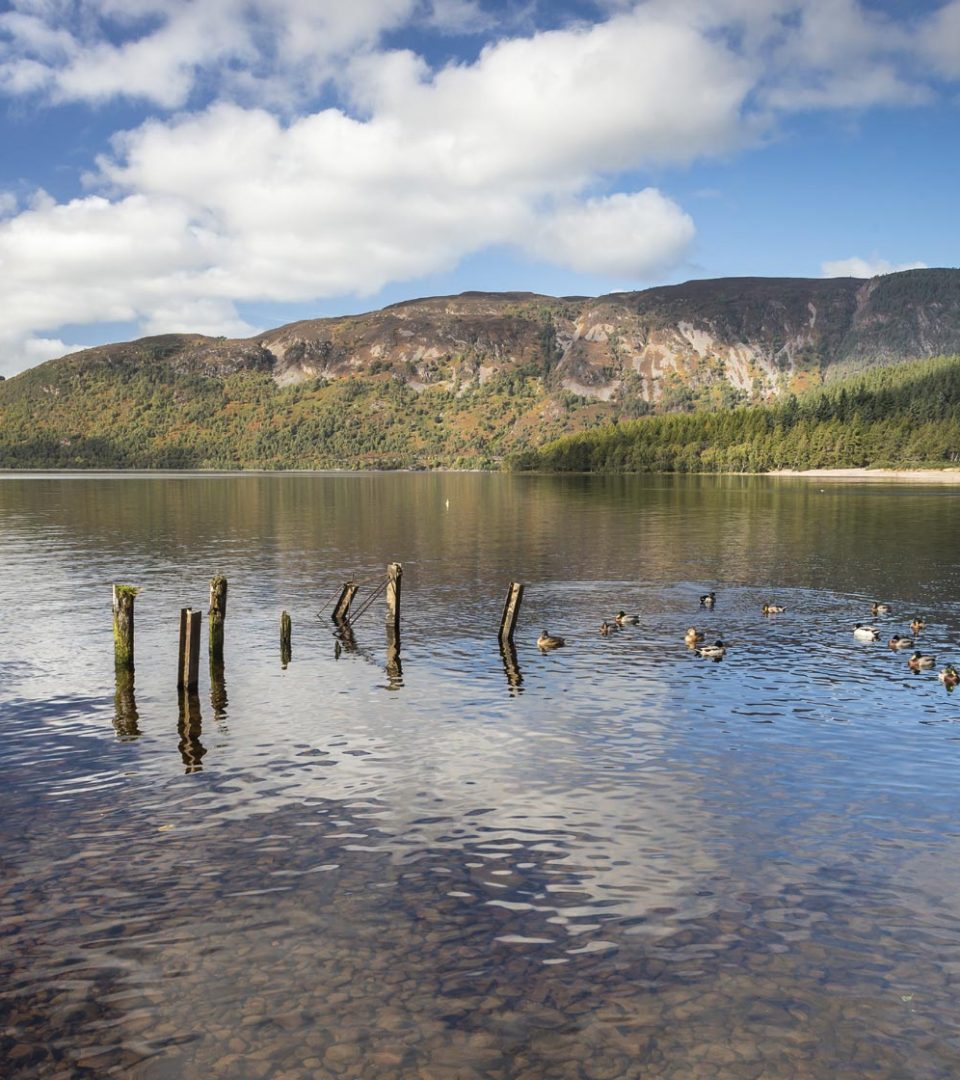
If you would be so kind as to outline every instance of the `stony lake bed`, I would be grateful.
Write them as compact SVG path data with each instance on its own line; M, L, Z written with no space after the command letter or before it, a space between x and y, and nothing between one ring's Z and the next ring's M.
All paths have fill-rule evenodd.
M935 671L960 655L960 490L941 485L751 477L567 477L440 474L306 475L6 475L0 478L2 807L0 1050L8 1077L638 1078L953 1077L960 1071L960 1030L954 1005L960 971L960 695L946 692ZM178 609L206 607L208 580L218 572L230 580L223 680L202 669L198 697L182 704L176 686ZM368 592L392 560L404 564L400 652L387 650L382 602L374 602L339 648L327 612L342 582L355 577ZM138 584L134 681L114 681L110 583ZM508 581L526 583L514 652L498 647L497 626ZM937 669L916 674L885 642L924 618L916 646L937 656ZM729 645L721 662L697 658L682 639L692 624ZM891 604L875 644L853 639L876 599ZM641 621L603 638L597 627L622 607ZM279 611L293 616L292 658L280 664ZM567 640L546 654L534 644L543 627ZM704 591L717 590L714 609L699 606Z

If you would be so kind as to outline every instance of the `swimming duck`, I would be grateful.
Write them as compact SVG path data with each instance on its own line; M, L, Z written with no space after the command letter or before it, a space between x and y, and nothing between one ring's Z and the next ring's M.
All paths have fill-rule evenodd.
M912 671L918 671L932 668L935 664L935 657L930 655L924 655L919 651L915 651L908 659L908 665Z
M704 640L705 636L703 632L698 630L694 627L689 627L686 632L684 637L685 643L689 646L695 646Z
M914 640L908 637L904 637L894 634L888 642L888 647L893 650L912 648L914 645Z
M911 623L911 629L914 634L918 634L925 626L925 621L919 617L915 617Z
M625 611L620 610L615 617L616 622L619 626L630 625L637 625L640 621L639 615L628 615Z
M880 636L879 632L876 628L857 623L855 626L853 632L854 637L863 641L878 641Z
M703 645L695 650L697 655L704 658L708 658L718 660L724 656L726 648L722 640L718 639L713 645Z
M537 646L542 650L547 650L557 648L565 645L565 638L554 635L550 635L545 628L537 640Z
M711 592L701 595L699 599L700 606L713 607L716 601L716 594L712 590Z
M768 604L765 603L762 607L762 614L766 615L783 613L786 609L784 606Z
M604 620L599 627L599 633L604 636L608 636L613 633L619 630L619 625L615 622Z
M960 673L953 664L947 664L938 676L939 681L945 685L948 690L952 691L960 682Z
M873 602L872 607L872 613L874 616L890 614L892 610L891 605L884 603Z

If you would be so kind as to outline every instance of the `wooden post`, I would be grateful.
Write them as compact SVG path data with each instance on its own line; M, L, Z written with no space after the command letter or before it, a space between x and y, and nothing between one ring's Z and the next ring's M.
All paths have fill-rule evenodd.
M524 591L524 585L517 582L511 582L505 602L502 615L499 634L501 641L512 643Z
M355 582L351 581L344 584L341 592L332 614L333 622L340 623L345 621L351 604L358 589L358 585Z
M224 647L224 623L226 612L228 582L222 575L215 575L210 582L209 605L209 652L211 660L222 664Z
M140 589L135 586L114 584L112 593L113 627L115 650L115 664L117 668L133 670L134 666L134 601Z
M386 621L388 627L392 627L394 633L399 639L400 627L400 604L401 596L402 564L394 562L387 566L387 585L386 592L387 612Z
M281 615L280 628L281 664L284 669L291 660L292 652L291 642L292 630L291 616L284 610Z
M201 620L201 613L187 608L180 610L180 629L178 659L178 689L196 690L199 678L199 659Z

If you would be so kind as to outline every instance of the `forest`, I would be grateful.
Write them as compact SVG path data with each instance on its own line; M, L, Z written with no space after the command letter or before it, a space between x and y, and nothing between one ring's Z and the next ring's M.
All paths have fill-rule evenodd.
M764 472L773 470L845 467L906 468L939 467L960 462L960 356L873 368L799 396L791 394L776 404L705 412L665 414L624 421L559 438L512 458L512 468L550 471L603 472Z

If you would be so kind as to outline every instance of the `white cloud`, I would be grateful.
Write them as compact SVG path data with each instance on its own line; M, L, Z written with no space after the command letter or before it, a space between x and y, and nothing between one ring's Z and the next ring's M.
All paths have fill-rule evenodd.
M647 278L663 269L675 266L686 254L695 234L694 222L675 203L655 189L646 189L638 193L622 194L565 205L543 218L534 226L532 239L525 245L530 252L546 260L579 272L613 277L622 276L634 280Z
M826 261L821 264L821 272L823 277L844 277L869 278L895 272L913 269L926 269L926 264L922 262L914 262L894 264L884 259L875 257L867 259L857 256L845 259L830 261Z

